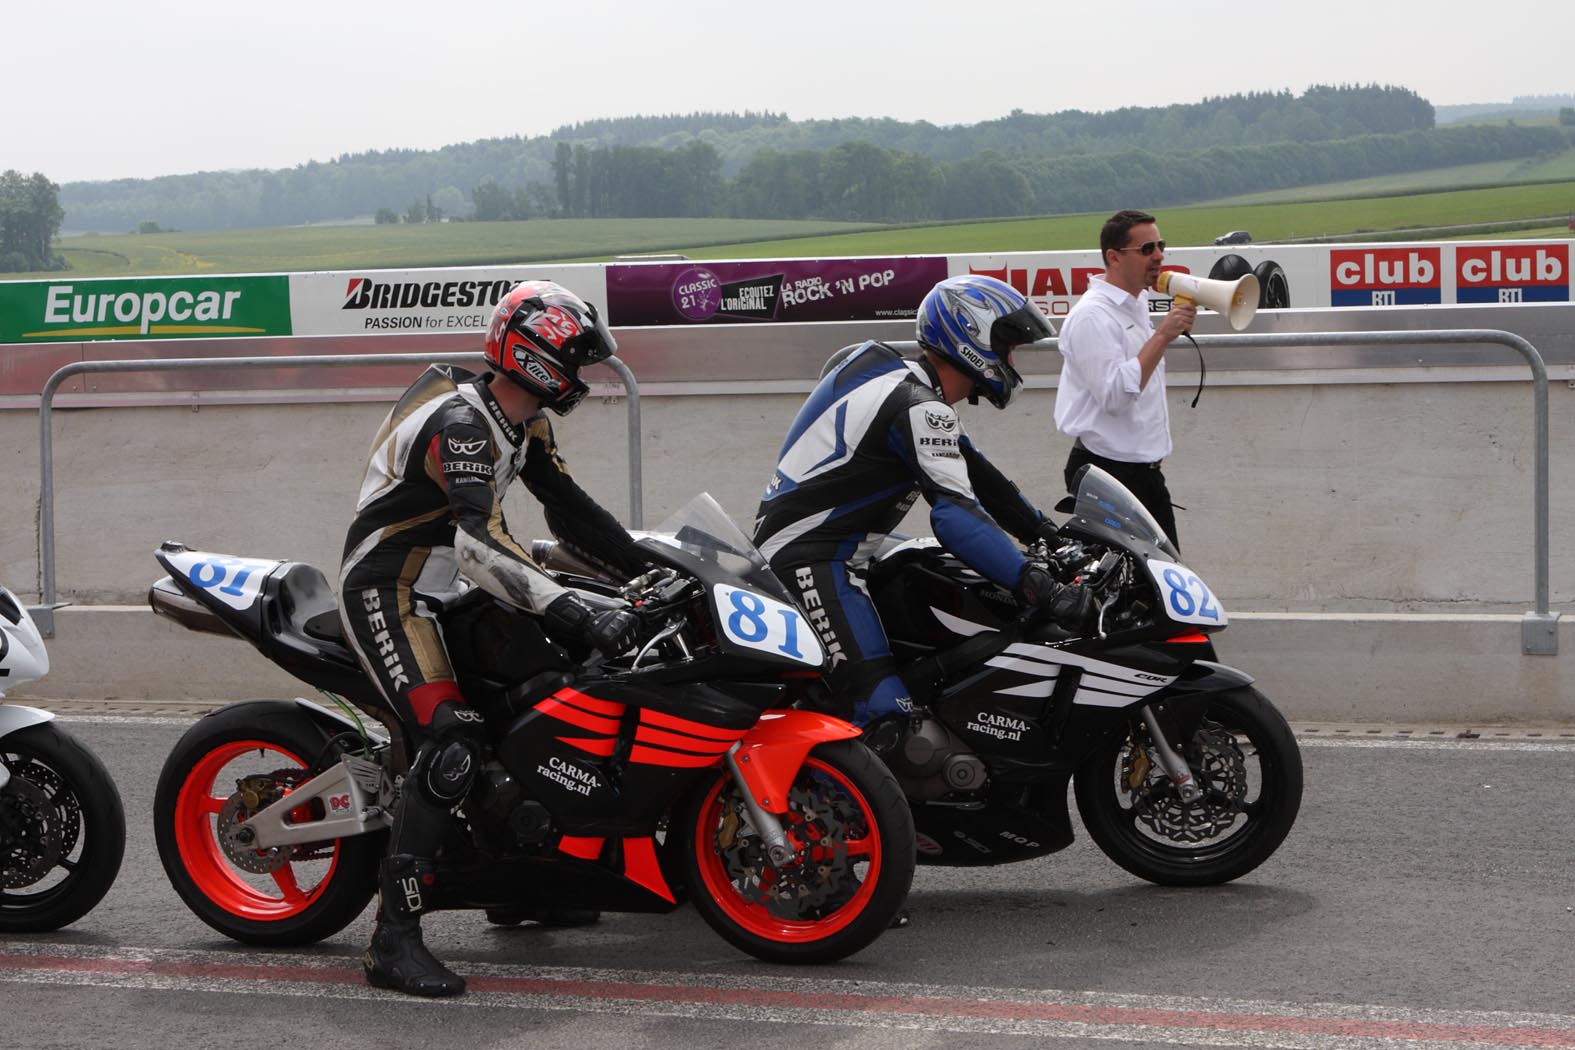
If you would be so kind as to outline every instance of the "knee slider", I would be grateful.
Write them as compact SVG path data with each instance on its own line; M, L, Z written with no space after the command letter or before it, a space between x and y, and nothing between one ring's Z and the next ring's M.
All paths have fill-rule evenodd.
M462 737L453 737L446 739L433 739L422 745L412 766L410 779L428 800L447 808L455 806L466 796L474 780L479 761L479 753L471 741Z
M432 735L420 748L412 765L410 777L427 800L446 808L451 808L463 799L470 789L480 763L481 751L485 738L484 723L480 713L462 704L445 701L434 710L430 725Z

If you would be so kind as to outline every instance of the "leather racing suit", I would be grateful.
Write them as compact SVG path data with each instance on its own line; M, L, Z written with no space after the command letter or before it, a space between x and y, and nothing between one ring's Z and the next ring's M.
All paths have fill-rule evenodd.
M399 920L417 918L426 906L418 886L435 879L433 861L447 833L451 812L469 789L483 737L481 715L463 702L435 618L444 599L457 596L459 571L500 599L539 614L564 592L510 536L503 517L502 498L516 476L543 505L549 529L579 557L630 578L644 568L625 529L574 482L557 450L548 420L538 413L519 427L509 421L488 385L509 380L493 375L479 378L455 366L433 365L403 394L374 439L355 518L347 535L341 573L341 617L350 646L402 720L416 753L402 791L383 874L377 941L390 906Z
M896 673L891 648L862 580L877 546L898 525L921 493L930 505L930 524L938 541L978 572L1006 588L1017 588L1028 562L1002 526L1028 544L1046 524L1044 517L969 440L954 409L941 396L939 378L928 361L906 359L884 344L870 341L820 381L792 423L758 510L754 542L805 609L828 651L828 681L839 700L852 700L854 721L861 725L885 714L912 711L907 688Z
M433 365L404 393L375 436L354 519L347 536L341 570L341 615L360 660L417 738L443 701L463 702L433 617L445 601L457 596L459 572L502 600L539 614L564 591L508 533L501 502L509 485L517 476L542 504L549 529L578 557L628 577L644 569L627 531L575 483L558 451L548 419L539 413L518 427L510 422L490 392L488 380L452 366Z

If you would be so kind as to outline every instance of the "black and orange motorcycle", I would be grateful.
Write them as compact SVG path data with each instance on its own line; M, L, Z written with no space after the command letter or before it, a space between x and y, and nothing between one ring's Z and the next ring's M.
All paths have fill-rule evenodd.
M755 548L710 497L701 495L640 543L655 570L618 586L565 574L590 602L614 597L630 603L645 627L638 649L611 655L563 650L542 633L539 619L471 589L439 616L463 693L486 719L492 746L439 861L438 908L505 909L520 904L633 912L670 912L689 899L718 934L752 956L779 963L839 960L865 947L887 928L907 895L916 862L913 819L896 780L845 721L791 706L799 690L818 676L824 657L815 633ZM321 571L302 563L229 557L166 543L155 555L168 574L149 592L153 609L192 629L246 639L274 662L329 695L338 708L302 699L246 701L225 706L193 724L165 762L155 798L157 848L173 887L199 918L228 937L256 945L300 945L333 935L362 913L373 893L401 780L412 752L395 717L344 644L335 598Z

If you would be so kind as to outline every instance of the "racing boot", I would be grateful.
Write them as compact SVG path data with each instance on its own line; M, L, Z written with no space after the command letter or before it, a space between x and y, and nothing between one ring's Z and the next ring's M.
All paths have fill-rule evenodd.
M382 861L380 873L380 901L376 926L369 946L363 958L364 971L369 984L423 997L445 997L463 994L466 982L438 961L424 945L419 918L426 908L422 890L431 883L435 866L431 860L397 853Z

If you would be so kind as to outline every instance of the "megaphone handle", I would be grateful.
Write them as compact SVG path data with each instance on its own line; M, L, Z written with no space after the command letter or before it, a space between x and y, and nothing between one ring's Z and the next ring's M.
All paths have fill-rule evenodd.
M1198 387L1190 407L1196 408L1206 379L1206 367L1200 347L1192 338L1189 330L1181 334L1193 345L1198 355L1200 375ZM1187 294L1178 292L1172 296L1173 302L1184 302L1195 303L1195 297Z

